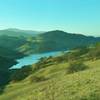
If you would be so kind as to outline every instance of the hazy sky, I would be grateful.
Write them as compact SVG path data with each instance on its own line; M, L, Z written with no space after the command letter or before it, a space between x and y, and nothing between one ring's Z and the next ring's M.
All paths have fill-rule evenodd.
M9 28L16 28L25 29L42 31L53 30L58 30L56 29L63 30L69 32L84 33L82 34L91 35L95 35L100 36L100 0L0 0L0 29Z

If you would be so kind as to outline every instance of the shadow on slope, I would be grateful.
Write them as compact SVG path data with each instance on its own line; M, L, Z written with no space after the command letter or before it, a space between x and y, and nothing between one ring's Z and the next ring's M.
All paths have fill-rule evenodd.
M0 56L0 94L4 92L3 91L6 85L9 83L10 79L10 73L9 69L12 65L16 64L16 60L15 62L14 59L10 59L5 57Z

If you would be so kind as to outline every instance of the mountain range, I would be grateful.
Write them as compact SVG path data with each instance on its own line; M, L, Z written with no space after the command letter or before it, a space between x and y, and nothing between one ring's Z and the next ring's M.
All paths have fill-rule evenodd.
M75 48L85 46L89 46L87 45L93 44L100 41L100 37L87 36L79 34L75 34L69 33L63 31L57 30L46 32L31 31L15 29L7 29L5 30L1 30L0 33L0 47L1 47L13 50L14 51L27 55L35 53L49 52L52 51L61 51Z
M7 28L9 29L0 30L0 35L14 36L17 37L21 36L25 37L34 36L38 34L43 33L42 31L37 31L25 30L14 28Z

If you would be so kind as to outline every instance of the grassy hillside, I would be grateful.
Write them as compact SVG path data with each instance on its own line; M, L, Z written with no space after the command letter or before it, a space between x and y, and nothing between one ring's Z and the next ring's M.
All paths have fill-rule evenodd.
M100 70L99 66L100 64L100 60L97 60L93 62L91 61L86 62L86 64L90 67L89 69L84 71L71 74L66 74L66 69L68 66L68 64L66 63L58 64L50 66L47 68L42 69L34 74L32 75L39 75L37 76L43 75L41 76L45 75L47 78L47 80L39 82L30 82L30 76L26 79L20 82L8 85L4 91L4 95L3 93L0 97L1 100L37 100L99 100L100 98Z
M70 52L61 56L57 57L41 58L41 60L36 64L31 65L32 71L26 78L23 78L23 80L12 81L8 84L4 90L4 91L0 96L0 100L43 100L100 100L100 44L96 44L95 47L84 48L80 48L73 50ZM70 63L74 62L78 62L82 61L83 65L87 66L87 68L83 70L82 68L80 71L81 64L79 67L77 63L77 67L79 70L69 73L68 72L68 71L70 67ZM26 75L26 74L31 71L28 68L30 67L28 66L25 68L23 68L18 71L14 74L20 77L21 73L23 74L21 75ZM16 80L16 78L12 79L15 80ZM91 56L89 55L94 54ZM75 67L74 65L73 69ZM77 54L77 58L76 56Z
M4 35L0 35L0 100L14 100L12 99L19 100L67 100L99 100L99 75L100 55L100 45L99 43L94 46L93 44L94 44L98 41L100 41L100 38L90 37L85 36L81 35L70 34L62 31L52 31L42 34L41 34L35 37L31 36L31 37L16 36ZM21 69L9 70L9 69L12 65L16 64L15 60L26 55L43 52L61 50L74 49L72 48L76 48L67 53L65 53L61 56L55 57L41 58L39 62L34 65L27 66L23 66ZM90 45L89 48L83 46L87 46ZM81 48L77 48L80 47L81 45Z

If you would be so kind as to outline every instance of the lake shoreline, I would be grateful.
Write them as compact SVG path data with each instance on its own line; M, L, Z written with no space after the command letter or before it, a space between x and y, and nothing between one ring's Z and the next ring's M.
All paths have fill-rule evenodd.
M10 69L18 69L23 67L24 66L34 64L38 62L40 58L44 57L48 57L53 56L54 57L55 56L59 56L66 52L69 52L67 51L53 51L51 52L39 53L28 55L30 56L26 56L22 58L16 60L17 62L17 64L12 66Z

